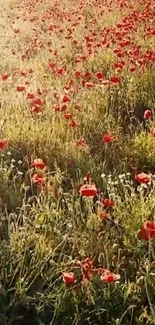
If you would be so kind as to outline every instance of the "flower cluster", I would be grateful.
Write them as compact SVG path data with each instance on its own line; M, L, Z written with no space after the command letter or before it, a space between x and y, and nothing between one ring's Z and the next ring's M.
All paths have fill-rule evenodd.
M75 260L75 266L79 268L81 273L81 282L88 281L92 280L94 277L99 276L100 280L106 283L108 283L115 282L120 280L120 276L119 274L115 274L108 270L109 269L99 268L95 268L94 265L93 261L89 258L85 258L87 259L81 261L79 260ZM67 273L69 272L63 272L62 275L63 280L66 286L70 285L71 284L76 284L77 282L76 274L73 272Z

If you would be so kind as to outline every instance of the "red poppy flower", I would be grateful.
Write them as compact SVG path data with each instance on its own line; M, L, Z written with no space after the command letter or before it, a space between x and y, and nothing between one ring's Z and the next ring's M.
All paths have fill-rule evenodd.
M9 75L10 74L2 74L1 77L2 80L4 81L8 79Z
M89 89L94 88L94 84L89 82L85 82L84 87Z
M78 126L79 125L77 121L73 120L70 122L69 121L69 126L74 128Z
M19 33L20 32L19 28L17 28L13 31L16 33Z
M141 229L141 233L140 235L143 240L148 240L152 238L155 238L155 223L152 222L152 221L148 221L142 225Z
M64 103L69 102L71 101L70 97L68 95L64 95L62 99L62 100Z
M96 78L100 80L102 80L104 78L104 74L101 72L96 72L95 75Z
M42 111L43 101L39 98L37 98L33 100L30 105L31 109L31 111L38 113L40 113Z
M45 177L43 174L36 174L38 173L34 174L32 178L32 182L36 184L44 185L45 183L46 178Z
M82 86L85 87L86 82L83 78L82 82Z
M70 79L64 89L68 90L66 91L71 90L72 86L73 88L74 82L72 79Z
M110 80L106 79L102 81L102 84L106 86L110 85Z
M68 120L72 118L72 113L68 112L67 111L64 115L65 119Z
M18 92L22 92L26 89L25 86L17 86L16 89Z
M79 149L85 148L87 145L86 140L84 139L80 139L79 141L78 139L76 144Z
M2 139L4 140L0 140L0 150L4 150L6 146L7 142L7 139Z
M54 69L56 64L54 63L56 62L49 62L48 67L49 65L49 68L53 70Z
M101 280L108 283L115 282L119 280L120 280L120 276L119 274L115 274L111 272L108 270L104 270L103 276L102 274L101 276Z
M31 107L31 112L35 113L39 115L42 111L42 107L40 106L36 106L38 105Z
M135 179L139 184L143 183L147 184L151 179L151 176L147 174L142 172L143 173L140 173L136 175L135 174Z
M81 260L75 260L76 267L77 266L81 268L82 276L82 281L86 281L85 280L89 281L92 277L92 276L97 274L98 273L98 269L94 269L93 263L93 259L92 261L89 257L84 260L80 261Z
M81 262L82 274L82 281L86 281L85 280L89 281L93 276L93 275L97 275L92 271L94 271L93 266L93 262L90 258L86 258L85 260Z
M55 112L57 112L61 111L61 109L60 105L56 104L54 104L52 108Z
M86 268L90 270L94 269L93 268L93 260L88 257L86 259L82 261L82 265L81 266Z
M35 94L33 93L27 93L27 94L26 98L29 99L34 99L35 98Z
M80 78L81 76L81 72L79 71L75 71L74 75L75 75L76 78Z
M134 72L136 69L136 67L134 66L130 66L129 69L130 72Z
M120 78L116 76L115 76L111 78L110 81L112 85L118 85L120 82Z
M63 280L65 284L65 285L69 285L74 283L75 281L75 274L73 272L67 273L68 272L63 272L62 275Z
M21 72L20 70L20 75L26 77L28 73L27 71L22 70Z
M66 70L65 69L64 67L60 67L56 69L56 71L55 75L58 77L60 77L64 75Z
M152 114L151 110L147 109L146 111L145 109L144 115L144 119L150 119L152 115Z
M95 185L93 184L85 184L81 186L80 191L79 191L81 196L93 197L97 195L97 190Z
M63 112L67 110L68 106L65 104L64 104L60 107L60 111Z
M31 102L31 106L33 106L37 105L42 106L43 105L43 101L39 98L36 98L35 100Z
M82 72L82 77L88 81L89 79L90 81L91 75L88 71L83 73Z
M33 167L38 168L42 170L45 169L46 166L42 159L38 158L34 160L32 164Z
M103 202L104 207L112 207L116 204L110 199L104 199Z
M103 134L102 137L102 141L105 143L109 143L113 142L113 136L112 135L107 133L108 134Z

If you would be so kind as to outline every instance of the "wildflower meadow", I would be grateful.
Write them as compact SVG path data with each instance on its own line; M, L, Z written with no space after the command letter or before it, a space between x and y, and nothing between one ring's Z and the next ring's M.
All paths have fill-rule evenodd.
M0 15L0 208L0 325L155 325L155 4L153 0L1 0Z

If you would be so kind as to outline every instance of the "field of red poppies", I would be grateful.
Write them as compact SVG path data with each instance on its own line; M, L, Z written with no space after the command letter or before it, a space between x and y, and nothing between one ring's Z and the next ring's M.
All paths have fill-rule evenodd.
M155 325L155 116L155 0L136 1L130 0L52 0L2 0L0 12L0 102L1 113L0 122L0 313L0 325Z

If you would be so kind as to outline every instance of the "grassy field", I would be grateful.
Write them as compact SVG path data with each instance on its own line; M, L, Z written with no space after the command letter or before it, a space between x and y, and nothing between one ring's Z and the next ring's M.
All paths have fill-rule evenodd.
M0 178L0 325L155 325L155 117L155 7L154 0L139 1L111 0L58 0L54 1L42 0L1 0L0 21Z

